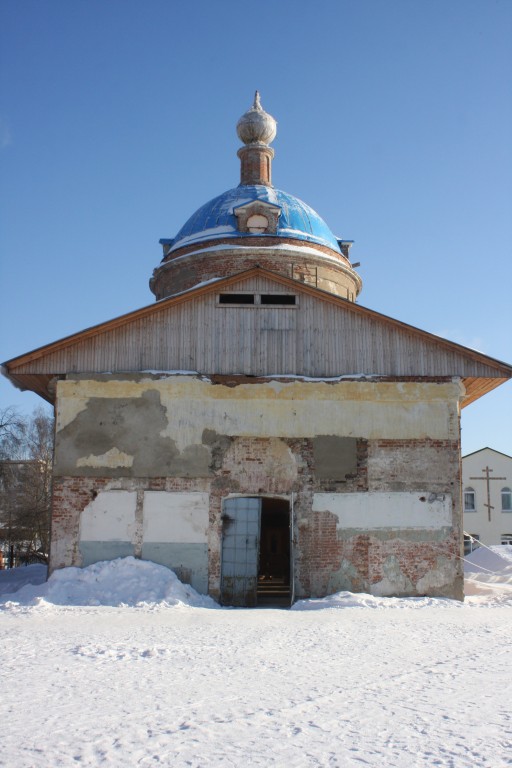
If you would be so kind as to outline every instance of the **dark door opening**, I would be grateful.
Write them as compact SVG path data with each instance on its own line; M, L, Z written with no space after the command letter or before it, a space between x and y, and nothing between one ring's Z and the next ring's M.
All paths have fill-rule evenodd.
M287 500L272 498L261 498L261 507L258 580L257 585L257 605L289 605L291 597L290 586L291 549L290 544L290 506Z
M235 497L224 500L222 518L221 593L221 604L240 607L263 606L290 606L292 594L290 584L291 569L290 518L290 503L284 499L260 497Z

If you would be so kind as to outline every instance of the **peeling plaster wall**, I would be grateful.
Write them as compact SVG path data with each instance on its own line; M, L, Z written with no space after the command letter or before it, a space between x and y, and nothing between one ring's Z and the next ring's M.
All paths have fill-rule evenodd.
M196 376L135 374L115 375L77 376L57 384L57 422L51 568L84 564L102 552L131 547L130 553L167 564L200 590L219 596L221 569L222 502L231 494L276 495L295 501L294 557L296 597L327 594L340 588L382 594L439 594L462 597L462 573L458 559L460 539L459 382L319 381L261 381L234 385L216 384ZM113 540L100 524L100 509L107 509L121 529Z
M248 435L264 437L312 437L332 434L347 437L410 439L424 436L434 439L458 439L457 411L454 404L462 393L459 382L436 383L345 381L336 382L310 381L282 382L275 380L256 384L241 384L234 387L218 385L191 376L151 377L141 374L138 380L121 380L105 375L86 380L71 380L58 382L57 437L60 446L71 449L71 455L58 454L65 467L76 467L76 458L105 453L113 446L130 456L143 450L151 463L157 450L153 445L156 435L163 440L157 446L178 453L201 445L204 428L221 435ZM140 445L133 433L151 436L151 443Z

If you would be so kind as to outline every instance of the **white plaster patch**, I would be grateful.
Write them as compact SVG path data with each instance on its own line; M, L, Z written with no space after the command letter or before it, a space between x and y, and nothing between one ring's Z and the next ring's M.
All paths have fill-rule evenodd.
M439 495L435 498L428 492L397 492L393 493L381 492L372 492L368 493L315 493L313 499L313 511L329 511L338 517L338 528L367 530L391 528L410 528L437 529L452 525L452 499L450 494Z
M197 492L184 493L180 492L146 491L144 495L143 514L144 542L202 543L206 543L209 523L209 494Z
M80 467L107 468L132 467L134 461L134 457L127 454L114 447L107 452L101 455L95 455L91 454L87 457L83 457L77 460L76 465Z
M135 524L136 492L117 490L99 492L97 496L82 512L80 523L80 541L131 541Z

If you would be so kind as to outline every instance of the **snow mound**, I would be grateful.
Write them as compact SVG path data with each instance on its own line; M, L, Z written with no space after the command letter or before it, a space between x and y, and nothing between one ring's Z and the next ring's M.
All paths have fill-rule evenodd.
M342 591L323 598L311 598L298 601L292 606L290 610L307 611L329 609L364 608L379 609L414 609L432 606L441 607L451 607L462 604L447 598L415 597L398 598L394 597L380 597L365 593L353 593L346 591Z
M218 606L212 598L200 594L190 586L182 583L173 571L163 566L148 561L140 560L130 556L109 561L99 562L84 568L70 567L55 571L46 583L26 585L13 594L3 595L0 601L0 607L12 608L22 605L39 605L45 603L70 606L144 606L158 604L169 606L188 606L202 608L214 608Z
M33 564L31 565L2 570L0 572L0 595L14 593L26 585L37 585L42 584L46 581L47 575L47 566L43 564Z
M478 547L471 553L465 557L464 569L465 573L480 573L486 571L491 571L497 574L507 572L512 573L512 546L508 545L494 545L489 547L485 546Z
M190 586L182 583L173 571L161 565L131 557L96 563L85 568L71 567L55 571L45 583L46 565L34 565L0 572L0 609L17 610L24 606L43 606L54 605L67 606L154 607L185 606L197 608L220 608L212 598L200 594ZM466 605L486 607L512 605L512 546L494 546L489 548L481 546L465 559L465 585ZM294 611L358 608L375 609L406 609L462 607L463 603L445 598L419 597L395 598L342 591L326 597L300 600L290 608Z
M481 546L466 556L464 565L465 577L465 593L471 603L476 604L483 602L487 598L493 598L495 603L499 604L506 603L512 603L512 545L494 545L489 547Z

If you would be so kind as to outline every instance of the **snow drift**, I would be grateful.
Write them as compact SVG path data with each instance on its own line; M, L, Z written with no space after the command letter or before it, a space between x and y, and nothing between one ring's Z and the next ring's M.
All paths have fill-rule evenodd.
M490 599L495 604L507 603L512 604L512 546L506 545L495 545L490 547L480 546L465 558L464 570L465 574L465 594L471 604L488 603Z
M54 572L46 583L46 566L36 565L0 572L0 608L12 609L19 606L41 606L47 604L67 606L83 606L138 607L159 605L163 607L186 606L196 608L220 608L212 598L200 594L189 585L183 584L174 572L163 566L131 557L96 563L84 568L69 567ZM473 607L512 604L512 546L494 546L489 548L481 546L465 559L465 580L466 604ZM417 597L403 598L380 597L343 591L324 598L315 598L297 601L292 607L292 611L308 611L326 609L368 608L375 609L416 609L429 607L462 607L462 603L444 598Z
M214 608L218 606L211 598L201 595L190 586L182 583L177 577L175 573L166 567L132 557L126 557L109 561L99 562L84 568L70 567L55 571L45 583L26 585L13 594L4 594L0 600L0 606L9 607L13 604L22 605L36 605L42 602L71 606L138 606L158 603L173 606L183 605L198 608Z

